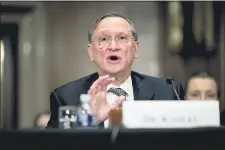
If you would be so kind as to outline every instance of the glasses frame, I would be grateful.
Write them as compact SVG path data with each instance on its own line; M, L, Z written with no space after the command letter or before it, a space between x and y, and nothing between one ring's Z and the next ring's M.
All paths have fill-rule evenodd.
M99 36L97 40L93 40L90 42L97 42L97 46L100 48L108 47L108 46L112 41L113 40L114 40L118 43L116 44L122 45L117 41L121 40L119 38L120 36L119 35L115 36L112 38L112 36L104 35L105 36L109 38L106 38L110 41L106 41L108 42L104 45L101 45L100 43L101 41L100 40L101 36L100 38ZM126 45L129 41L130 40L138 41L134 39L136 38L128 36L127 37L127 41Z

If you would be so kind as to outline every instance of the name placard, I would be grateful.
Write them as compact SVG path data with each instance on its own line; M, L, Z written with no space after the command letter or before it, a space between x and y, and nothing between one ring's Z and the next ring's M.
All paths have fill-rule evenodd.
M126 128L172 128L207 127L220 127L220 119L219 102L214 100L214 101L176 101L178 100L170 101L148 101L125 101L123 104L123 123Z

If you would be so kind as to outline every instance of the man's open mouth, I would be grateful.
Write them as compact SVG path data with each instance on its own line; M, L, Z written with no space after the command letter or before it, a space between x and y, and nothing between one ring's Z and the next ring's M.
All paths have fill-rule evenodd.
M121 58L115 55L111 55L113 56L109 56L109 59L112 61L116 61L120 59Z

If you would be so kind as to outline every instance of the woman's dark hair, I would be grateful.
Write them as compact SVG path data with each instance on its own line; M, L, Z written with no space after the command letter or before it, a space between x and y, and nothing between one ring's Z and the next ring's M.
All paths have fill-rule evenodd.
M187 89L190 79L195 78L208 78L212 79L216 81L214 77L213 77L211 73L207 72L195 72L191 74L186 81L185 86L185 91L186 93ZM217 83L218 94L218 98L220 98L220 89Z

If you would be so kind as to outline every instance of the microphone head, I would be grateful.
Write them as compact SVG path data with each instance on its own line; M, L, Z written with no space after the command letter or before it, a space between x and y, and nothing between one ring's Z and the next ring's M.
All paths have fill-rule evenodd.
M173 77L168 77L169 80L173 80Z
M167 83L170 84L174 81L172 77L168 77L167 79Z

